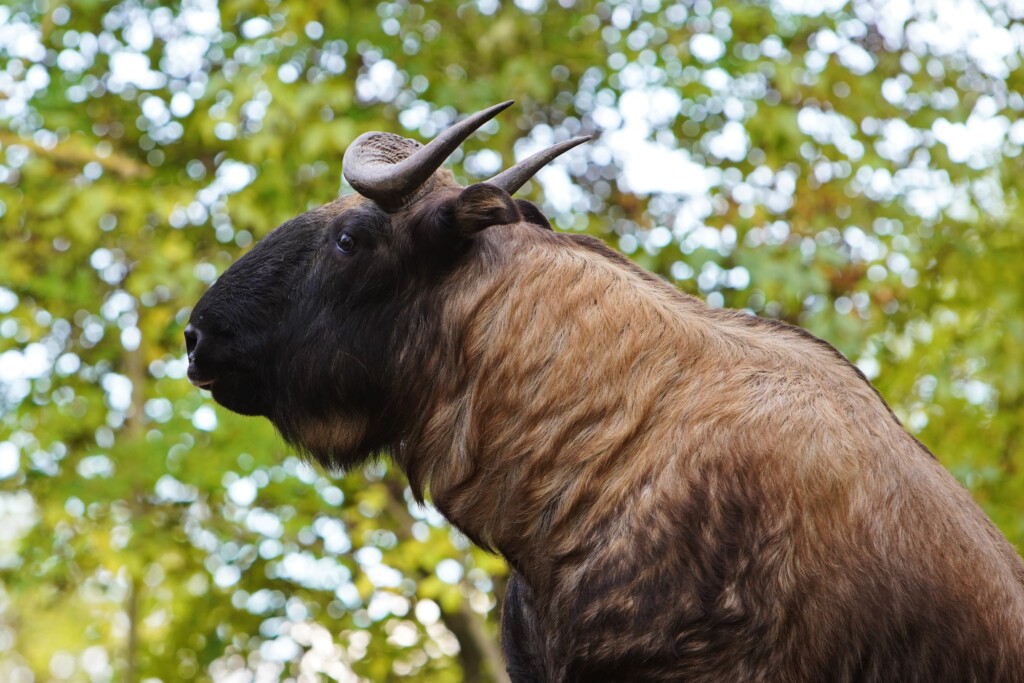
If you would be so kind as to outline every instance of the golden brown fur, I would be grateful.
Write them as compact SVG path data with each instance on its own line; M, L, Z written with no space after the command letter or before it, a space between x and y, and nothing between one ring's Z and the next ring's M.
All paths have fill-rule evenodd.
M847 681L862 680L1024 681L1024 568L1019 557L957 482L904 430L868 382L830 346L795 328L709 306L666 285L587 237L557 235L522 223L490 228L480 236L446 294L434 367L425 368L434 400L396 454L419 496L427 487L440 510L474 541L503 553L517 573L516 601L505 630L531 642L512 643L515 674L537 680Z
M383 450L403 468L417 497L429 492L440 510L475 542L504 554L513 569L503 609L503 646L515 681L1024 681L1024 564L965 491L899 423L864 377L829 345L796 328L709 306L670 287L588 237L553 234L537 208L485 183L461 189L443 169L403 208L387 213L371 201L353 196L294 218L263 240L222 275L194 308L186 333L190 378L233 411L270 418L287 439L324 465L344 470Z

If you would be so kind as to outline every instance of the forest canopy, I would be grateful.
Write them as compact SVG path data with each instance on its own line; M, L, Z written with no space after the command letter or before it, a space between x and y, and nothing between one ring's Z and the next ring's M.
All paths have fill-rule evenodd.
M310 466L285 445L266 421L230 414L188 383L182 331L194 302L228 265L281 222L346 192L341 154L359 133L379 129L426 141L463 115L510 98L518 104L470 139L449 163L463 183L477 182L552 142L595 132L599 137L549 166L519 194L539 203L558 230L590 233L708 303L796 323L835 345L869 377L903 422L967 488L1018 549L1024 549L1024 167L1023 3L986 0L453 1L356 3L225 0L55 2L10 0L0 12L0 681L55 681L506 680L496 642L496 619L506 571L502 560L474 549L432 509L413 502L403 479L382 460L341 478Z

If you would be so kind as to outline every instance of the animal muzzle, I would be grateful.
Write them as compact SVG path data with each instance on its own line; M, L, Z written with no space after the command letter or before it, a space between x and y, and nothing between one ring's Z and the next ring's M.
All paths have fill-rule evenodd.
M209 344L207 336L197 327L189 322L184 331L188 362L187 377L192 384L200 388L208 389L216 382L216 376L208 369L202 368L198 359L205 355Z

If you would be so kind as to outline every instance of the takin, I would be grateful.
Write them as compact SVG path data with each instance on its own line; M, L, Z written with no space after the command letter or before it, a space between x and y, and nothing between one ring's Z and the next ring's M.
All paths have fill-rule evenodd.
M1024 681L1024 563L967 492L906 429L863 375L829 344L794 326L704 304L643 270L590 236L555 233L537 206L510 196L550 160L588 138L576 138L542 151L483 183L461 187L442 164L458 145L511 101L468 117L426 145L388 133L364 133L346 150L342 170L355 192L280 225L230 267L197 303L185 332L190 380L231 411L269 418L287 442L330 470L343 471L384 453L406 474L416 499L428 496L447 519L477 545L501 554L513 570L502 610L502 646L513 681L1006 681Z

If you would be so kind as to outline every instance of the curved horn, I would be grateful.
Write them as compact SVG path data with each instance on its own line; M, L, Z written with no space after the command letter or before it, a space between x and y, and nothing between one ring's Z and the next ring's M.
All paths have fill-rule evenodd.
M418 188L423 185L461 143L486 122L511 105L514 101L507 101L472 115L446 130L424 147L415 142L391 134L371 132L360 135L347 149L343 158L343 173L345 178L359 194L373 200L388 212L401 208Z
M565 152L585 142L591 140L593 136L588 135L574 138L554 145L533 155L486 181L486 183L501 188L511 195L519 189L543 167Z

